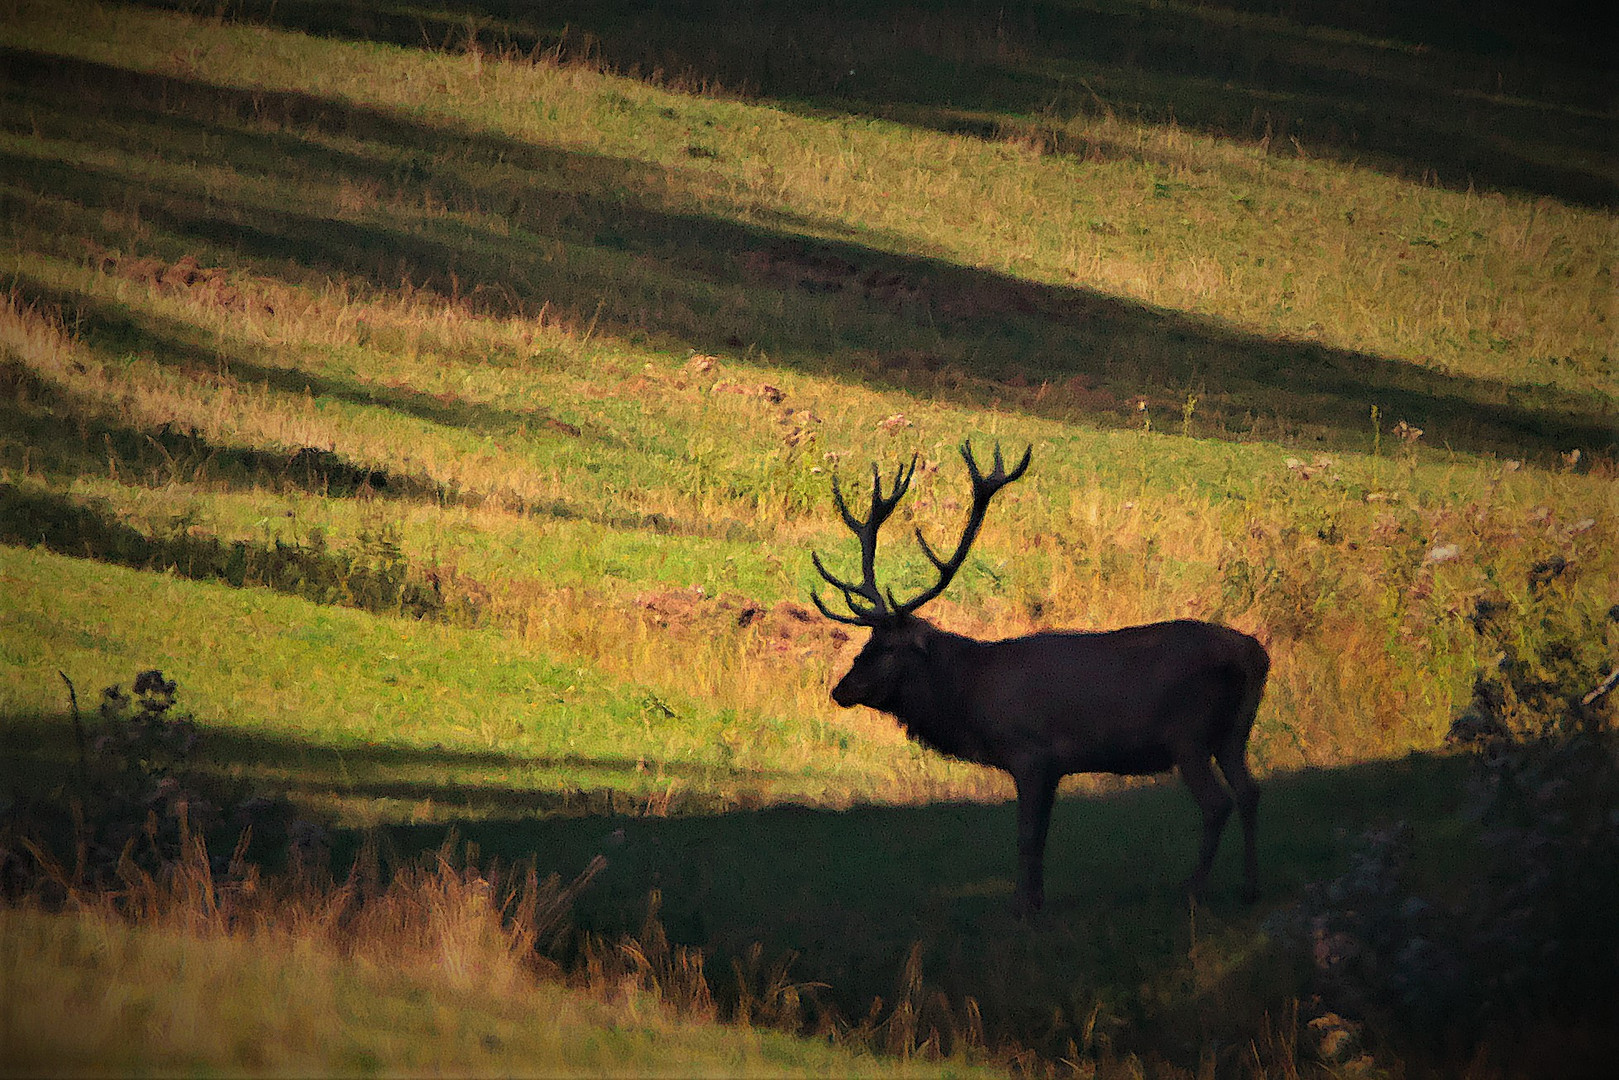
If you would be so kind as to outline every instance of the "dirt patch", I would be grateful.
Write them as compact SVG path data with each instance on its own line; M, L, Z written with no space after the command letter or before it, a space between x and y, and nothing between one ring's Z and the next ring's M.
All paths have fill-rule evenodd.
M822 252L799 250L787 244L766 249L746 252L739 259L744 273L752 279L812 293L851 293L877 305L897 312L914 305L928 302L929 293L922 283L904 273L879 267L862 267L835 255Z
M716 395L726 393L750 397L757 397L771 404L778 404L784 400L784 393L777 387L769 383L751 384L742 384L720 381L713 385L711 392Z
M271 306L229 282L225 268L202 266L196 256L188 254L171 263L151 256L120 256L91 245L91 258L100 271L149 285L154 291L168 295L183 295L201 304L233 310L274 313Z
M688 631L729 628L748 631L756 648L775 652L835 650L851 640L844 628L825 619L811 607L790 601L782 601L770 606L737 594L710 595L699 586L642 592L634 598L634 604L660 628Z
M548 416L542 416L540 420L541 425L548 430L573 438L579 438L582 434L581 428L577 425Z

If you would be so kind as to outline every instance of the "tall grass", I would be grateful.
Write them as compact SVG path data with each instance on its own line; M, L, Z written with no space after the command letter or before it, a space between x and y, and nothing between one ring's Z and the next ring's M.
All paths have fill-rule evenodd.
M514 1074L563 1076L716 1073L739 1076L868 1075L874 1060L856 1039L830 1046L740 1024L723 1030L647 960L646 950L615 946L573 980L563 981L544 951L564 928L571 899L597 867L567 886L521 869L508 880L480 872L447 845L434 860L379 875L374 850L345 883L243 881L221 892L200 838L190 837L186 853L160 876L133 875L116 903L98 895L72 896L71 913L8 905L0 909L0 1058L7 1070L32 1075L148 1071ZM946 1067L922 1061L884 1063L885 1075L978 1075L960 1059Z

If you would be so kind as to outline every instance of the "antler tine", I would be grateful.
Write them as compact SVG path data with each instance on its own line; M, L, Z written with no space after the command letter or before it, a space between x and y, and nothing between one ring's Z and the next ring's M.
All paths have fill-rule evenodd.
M1025 452L1019 463L1007 477L1005 482L1009 483L1021 478L1028 468L1032 460L1032 444L1026 447Z
M856 518L849 509L840 485L839 479L834 472L832 479L832 488L834 504L846 526L857 533L863 528L865 523Z
M962 444L961 453L967 467L972 488L972 503L968 520L955 552L947 561L939 557L918 528L914 530L919 546L939 574L937 582L910 601L897 605L890 596L890 605L895 614L908 614L942 593L960 568L982 524L990 501L996 492L1023 476L1032 459L1032 445L1028 447L1018 464L1011 472L1007 473L999 442L995 446L993 467L987 477L981 472L974 457L969 440Z
M1027 469L1032 459L1032 444L1027 448L1019 463L1010 474L1006 473L1000 443L996 443L993 451L994 457L991 473L986 477L982 475L972 454L970 440L966 440L961 448L962 455L967 464L975 492L981 485L991 485L990 494L1002 487L1019 479Z
M900 500L907 491L917 465L917 458L913 456L912 462L897 469L893 490L886 498L882 493L882 478L877 464L872 462L872 508L866 521L856 518L848 507L838 477L834 474L832 481L834 503L847 527L860 535L870 526L879 525L889 517Z
M846 526L855 533L861 544L862 582L857 585L842 580L827 570L817 553L812 552L812 561L822 577L841 592L853 618L832 613L812 590L812 599L823 614L834 620L855 625L873 625L890 613L892 597L886 599L875 581L875 557L878 532L883 523L889 518L908 489L916 470L918 459L914 454L912 461L897 470L890 493L884 495L881 471L875 462L872 466L871 509L863 522L851 512L835 474L832 485L835 506Z
M812 561L817 570L826 581L841 592L854 618L836 615L828 610L819 598L817 593L812 590L812 599L825 615L836 620L856 625L867 625L887 612L883 599L873 583L868 582L857 586L844 581L827 570L816 552L812 552ZM872 602L870 607L859 604L854 600L857 596Z
M816 591L812 589L811 594L812 601L819 611L826 617L835 621L849 625L864 626L869 626L875 621L876 615L866 618L858 616L853 617L839 614L829 609L821 599ZM854 605L850 603L851 610L855 609Z

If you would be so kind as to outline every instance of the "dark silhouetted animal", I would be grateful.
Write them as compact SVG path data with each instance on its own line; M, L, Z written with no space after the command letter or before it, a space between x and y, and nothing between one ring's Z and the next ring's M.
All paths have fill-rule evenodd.
M895 716L912 738L953 757L998 768L1011 775L1018 796L1018 870L1014 903L1021 913L1042 908L1044 847L1056 791L1060 778L1072 773L1154 774L1176 768L1202 811L1203 831L1198 862L1184 887L1195 896L1203 891L1234 798L1244 833L1244 898L1258 896L1256 825L1259 790L1246 763L1246 746L1266 682L1270 659L1260 642L1237 630L1203 621L1177 620L1104 632L1046 632L997 641L981 641L939 629L914 612L942 592L962 565L995 493L1025 474L1033 447L1008 474L998 445L987 477L965 443L961 449L972 484L972 505L956 552L942 560L917 530L917 541L937 572L937 582L903 604L874 580L877 533L907 491L917 464L899 470L888 494L873 464L871 510L863 521L852 514L834 477L833 499L843 520L861 541L862 579L854 584L830 574L817 553L811 556L820 575L842 594L850 615L832 612L817 593L811 596L822 614L841 623L869 627L872 635L831 694L840 707L863 705Z

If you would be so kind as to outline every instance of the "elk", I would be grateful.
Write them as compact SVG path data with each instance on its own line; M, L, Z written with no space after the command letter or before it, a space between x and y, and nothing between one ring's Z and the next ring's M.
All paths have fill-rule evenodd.
M869 628L871 636L831 693L839 707L866 706L897 718L910 737L946 755L1004 770L1015 783L1018 812L1018 867L1013 908L1030 915L1044 905L1044 853L1051 812L1060 778L1073 773L1154 774L1176 768L1201 810L1203 829L1197 865L1183 886L1194 898L1202 894L1234 799L1244 833L1244 899L1258 897L1256 827L1259 790L1247 766L1246 747L1269 671L1269 656L1260 641L1227 626L1183 619L1102 632L1050 631L989 642L945 631L914 613L943 592L964 563L995 493L1023 476L1031 461L1032 445L1008 473L998 443L989 475L982 473L968 441L960 448L973 489L968 519L953 555L941 559L917 528L916 541L938 576L924 591L903 603L876 582L877 535L909 488L917 463L899 469L887 494L877 464L872 465L871 509L863 521L851 512L835 475L831 489L838 514L860 542L861 580L855 584L838 577L812 552L815 569L842 597L850 614L835 613L812 589L813 603L829 620Z

